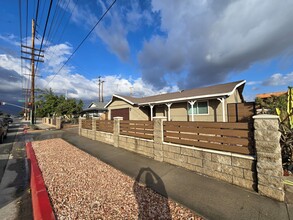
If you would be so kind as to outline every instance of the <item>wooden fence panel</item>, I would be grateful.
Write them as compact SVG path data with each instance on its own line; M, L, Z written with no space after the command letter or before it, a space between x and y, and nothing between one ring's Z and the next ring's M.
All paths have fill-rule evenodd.
M154 129L154 123L151 121L142 121L138 120L134 121L128 121L122 120L124 121L120 121L120 134L124 135L137 137L147 139L153 139L154 137L154 133L153 135Z
M81 124L82 122L82 127L83 129L87 129L92 130L92 119L86 119L82 120Z
M179 144L218 150L250 155L248 154L254 154L254 149L253 130L250 123L239 123L205 122L175 122L165 121L164 124L164 141Z
M227 104L228 117L228 121L231 122L251 122L252 120L252 116L256 114L255 103L256 102L247 102L243 103L231 103Z
M106 120L97 120L96 123L96 130L99 131L107 132L112 133L114 132L114 121Z

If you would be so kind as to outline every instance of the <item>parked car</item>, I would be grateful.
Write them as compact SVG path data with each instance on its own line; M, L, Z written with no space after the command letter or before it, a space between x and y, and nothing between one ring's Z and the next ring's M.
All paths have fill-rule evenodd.
M4 122L7 122L5 123L9 124L13 123L13 119L9 117L5 117L3 118Z
M2 119L4 118L0 118L0 144L3 143L5 137L6 138L7 136L8 128L8 124Z

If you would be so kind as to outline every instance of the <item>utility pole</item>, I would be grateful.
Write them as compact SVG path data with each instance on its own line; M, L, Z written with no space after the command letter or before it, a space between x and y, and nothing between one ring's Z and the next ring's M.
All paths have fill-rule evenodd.
M103 85L105 81L101 81L101 86L102 84L101 89L101 98L102 104L104 102L103 91Z
M35 107L34 109L35 103L35 62L34 58L35 36L35 22L33 18L32 21L32 38L31 61L31 69L32 73L31 86L31 107L32 109L31 124L34 124L34 119Z
M133 87L131 86L129 87L130 91L130 95L131 97L133 92L132 91Z
M40 60L40 57L44 57L45 56L40 54L42 52L44 52L44 50L40 50L35 48L35 22L33 18L32 20L32 46L30 47L23 45L21 45L22 49L25 48L26 50L21 50L22 53L28 54L32 57L25 57L21 56L22 59L30 60L31 62L31 82L30 97L30 101L29 101L31 109L31 124L35 124L35 62L43 62L43 60ZM39 53L39 54L35 54L35 51L39 51ZM27 49L28 49L32 50L29 52L28 53ZM36 61L35 57L39 58Z
M101 76L99 76L98 79L98 84L99 92L99 96L98 94L99 98L98 101L101 102L101 90L100 92L101 88L100 90L101 84Z

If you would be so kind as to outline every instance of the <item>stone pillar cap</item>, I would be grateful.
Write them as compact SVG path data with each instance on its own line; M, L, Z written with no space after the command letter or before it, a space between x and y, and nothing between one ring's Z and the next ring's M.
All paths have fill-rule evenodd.
M279 119L279 116L275 115L267 114L261 114L253 116L253 119Z
M114 121L116 119L120 120L119 119L123 120L123 117L113 117Z

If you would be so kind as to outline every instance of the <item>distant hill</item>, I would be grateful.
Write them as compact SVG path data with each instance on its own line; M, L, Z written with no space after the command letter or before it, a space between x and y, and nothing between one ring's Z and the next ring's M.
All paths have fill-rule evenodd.
M8 105L0 105L0 111L3 113L5 113L13 115L19 115L19 113L23 110L20 108ZM16 105L20 105L19 103L15 103Z

